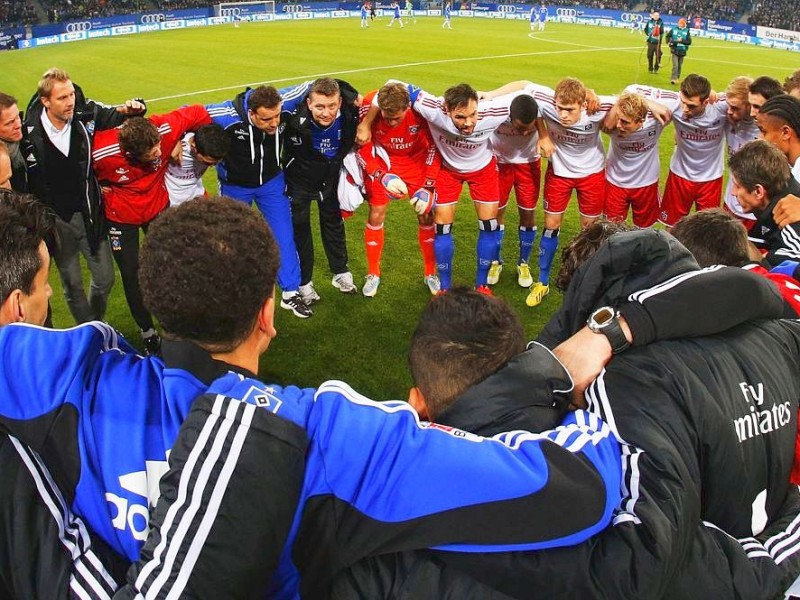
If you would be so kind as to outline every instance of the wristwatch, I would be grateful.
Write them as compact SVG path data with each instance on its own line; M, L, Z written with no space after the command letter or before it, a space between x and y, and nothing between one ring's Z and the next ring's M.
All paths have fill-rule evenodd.
M630 346L619 323L619 312L609 306L605 306L594 311L587 320L587 325L592 332L605 335L610 343L613 354L618 354L622 352Z

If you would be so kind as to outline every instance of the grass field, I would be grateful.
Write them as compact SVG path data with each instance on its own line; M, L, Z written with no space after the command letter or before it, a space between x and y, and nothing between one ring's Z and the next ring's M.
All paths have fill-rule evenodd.
M441 18L424 17L402 29L385 27L389 18L378 19L370 29L360 29L358 18L329 20L215 26L92 40L0 54L0 89L18 97L22 109L34 91L40 74L53 65L65 68L92 98L113 104L138 95L147 99L150 113L165 112L184 104L216 102L234 96L247 85L267 83L281 87L325 75L340 76L364 92L378 87L389 77L411 81L436 94L463 80L480 89L491 89L512 80L526 79L552 86L564 76L577 76L599 93L614 94L633 81L670 88L668 53L660 74L648 74L643 37L621 30L549 23L547 31L530 36L528 22L454 18L452 31L440 29ZM421 281L421 262L416 241L416 220L405 201L389 210L381 289L375 299L342 295L332 288L323 253L318 249L314 282L323 299L310 320L299 320L278 308L277 323L279 335L261 364L261 378L283 384L316 385L325 379L341 378L375 399L404 398L410 382L405 361L408 341L420 311L429 297ZM702 72L719 91L736 75L784 77L799 66L797 54L696 38L684 64L684 74ZM494 291L518 309L530 338L535 336L562 300L553 291L536 310L524 306L526 292L517 287L513 266L516 255L516 218L513 207L508 216L504 255L510 266ZM457 213L454 283L472 284L474 277L475 212L466 200ZM366 271L362 238L365 207L346 223L351 270L360 284ZM118 276L106 319L137 344L138 333L127 308ZM64 327L72 325L53 269L55 325ZM666 173L672 142L671 128L661 139L662 173ZM562 230L562 246L577 230L577 217L573 207ZM212 172L206 183L211 191L217 186ZM537 212L537 222L542 222L541 206Z

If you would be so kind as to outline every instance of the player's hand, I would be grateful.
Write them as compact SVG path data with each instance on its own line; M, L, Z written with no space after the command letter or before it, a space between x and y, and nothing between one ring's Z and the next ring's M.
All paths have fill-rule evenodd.
M371 141L371 125L363 122L358 125L356 132L355 144L362 146L367 143Z
M418 190L410 197L409 202L416 213L421 216L429 214L433 209L435 205L437 195L434 189L429 187L423 187Z
M171 153L169 159L170 162L176 165L180 165L181 161L181 157L183 149L183 143L180 139L176 144Z
M710 104L712 104L716 103L718 98L718 94L716 91L712 90L711 91L708 99Z
M538 145L538 150L541 157L549 159L555 152L555 146L549 137L546 139L540 139Z
M778 201L773 211L773 217L777 225L781 228L783 228L790 224L800 222L800 198L792 194L790 194Z
M390 173L386 173L379 179L389 197L396 199L400 199L408 195L408 188L401 178L394 174Z
M593 89L587 89L586 96L586 110L587 114L592 115L598 112L601 106L599 98L596 93Z
M654 118L661 124L665 126L671 120L672 114L671 110L663 104L652 101L648 101L648 107Z
M132 116L143 115L146 111L146 105L143 99L136 99L126 100L125 104L121 105L116 108L117 112L121 113L128 116Z

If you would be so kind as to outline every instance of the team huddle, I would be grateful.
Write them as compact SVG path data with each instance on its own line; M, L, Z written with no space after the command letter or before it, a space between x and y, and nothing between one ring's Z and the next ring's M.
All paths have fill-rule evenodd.
M687 75L678 93L634 84L617 96L599 96L572 77L550 87L519 80L487 92L456 84L438 96L394 79L363 95L346 82L327 77L288 88L249 87L231 100L144 117L145 104L136 98L114 108L88 100L63 70L47 71L26 111L25 136L15 99L0 93L0 138L6 142L11 188L0 192L0 458L7 483L0 490L0 596L101 598L284 598L775 597L800 575L800 446L798 432L800 365L800 214L800 102L772 79L738 77L720 94L700 75ZM313 282L312 202L317 202L321 237L334 289L354 295L343 218L368 204L364 240L368 271L361 293L373 298L379 291L386 213L393 200L407 200L417 222L424 292L432 295L411 338L408 360L414 385L406 402L373 402L339 380L309 390L259 381L259 361L275 336L276 307L307 319L320 296ZM583 230L564 248L558 280L565 302L531 344L515 311L490 291L502 275L505 215L513 188L519 213L517 280L534 307L548 294L562 220L575 190ZM478 222L474 286L453 281L455 211L466 182ZM103 320L114 256L148 355L143 358ZM47 320L51 251L78 327L60 331L41 327ZM677 140L663 197L659 197L658 138L672 121ZM540 186L546 211L536 275L531 267ZM73 269L85 254L93 280L88 299ZM216 165L221 197L206 197L201 178ZM723 146L727 140L731 178L721 211ZM674 236L650 226L657 220L672 228ZM611 137L606 157L601 132Z

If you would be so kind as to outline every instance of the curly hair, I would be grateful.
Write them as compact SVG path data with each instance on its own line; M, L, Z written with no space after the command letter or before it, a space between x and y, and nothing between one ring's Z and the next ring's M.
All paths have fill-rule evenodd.
M158 129L155 124L148 119L141 117L132 117L127 119L119 131L118 138L119 145L122 152L129 155L138 160L143 160L151 150L162 142Z
M210 352L229 352L243 342L253 329L260 309L273 292L279 261L279 252L272 233L263 218L244 204L225 197L215 197L208 199L196 199L167 210L153 222L143 243L139 268L139 277L145 305L160 322L166 338L192 341Z

